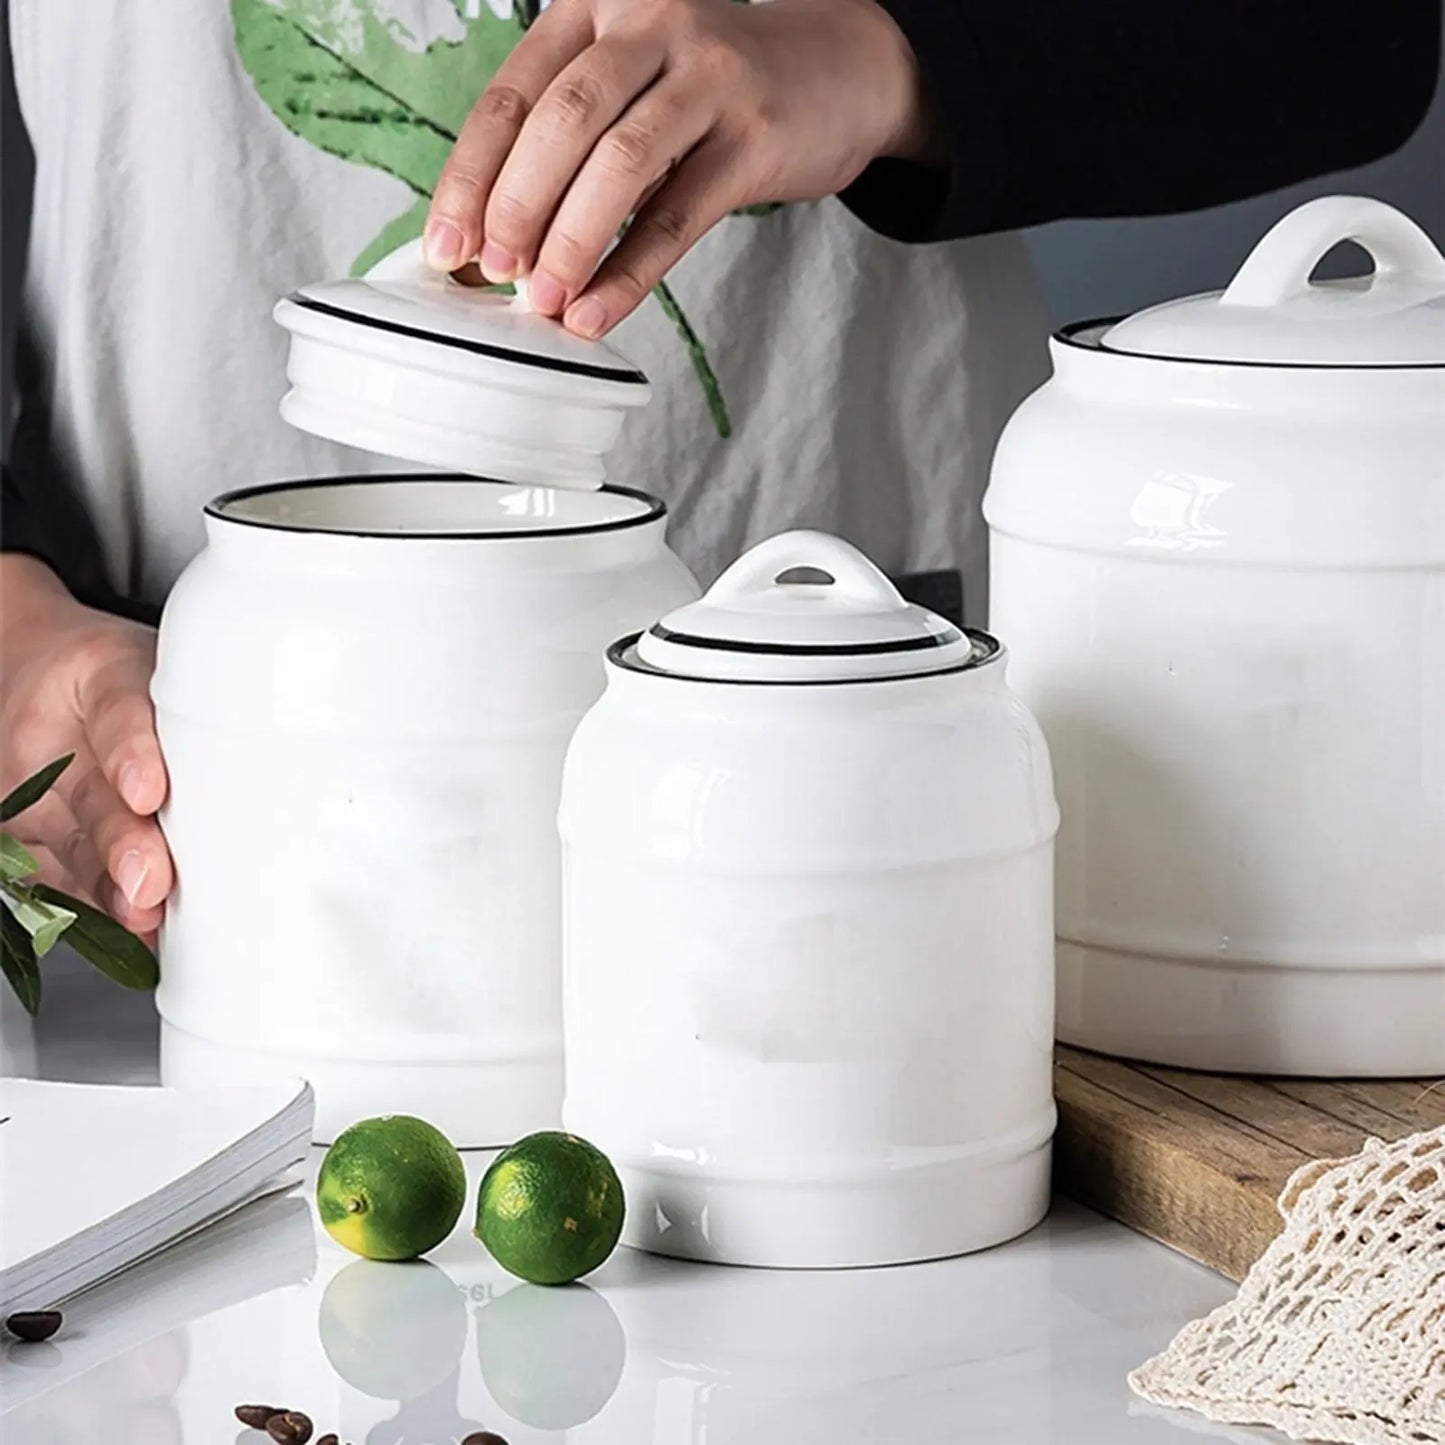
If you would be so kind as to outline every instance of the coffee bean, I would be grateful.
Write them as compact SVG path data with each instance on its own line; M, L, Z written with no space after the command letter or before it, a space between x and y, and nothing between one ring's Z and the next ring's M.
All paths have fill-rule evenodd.
M470 1434L462 1441L460 1445L508 1445L507 1441L501 1436L491 1431L481 1431Z
M315 1445L340 1445L339 1438L333 1431L321 1437L315 1442Z
M38 1342L49 1339L59 1330L63 1322L63 1315L55 1310L15 1312L5 1320L5 1328L23 1341Z
M272 1405L248 1404L235 1407L235 1416L243 1424L255 1429L264 1430L268 1421L273 1417L285 1413L284 1408Z
M311 1437L313 1427L311 1419L303 1413L295 1411L287 1411L271 1417L265 1425L266 1432L277 1445L306 1445Z

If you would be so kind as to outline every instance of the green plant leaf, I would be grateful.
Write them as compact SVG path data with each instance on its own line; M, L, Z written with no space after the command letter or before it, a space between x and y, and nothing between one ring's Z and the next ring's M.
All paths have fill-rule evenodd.
M0 905L0 965L8 982L29 1014L35 1016L41 1000L42 982L35 955L30 938L8 907Z
M238 52L261 97L287 129L328 153L391 173L419 192L429 193L450 149L454 135L437 127L405 102L370 81L354 64L318 43L280 7L257 0L231 0Z
M31 940L36 955L44 957L75 920L76 914L67 907L58 907L36 898L34 890L12 886L6 888L5 894L8 904L6 911L12 913Z
M80 955L107 976L127 987L140 990L155 989L159 978L159 967L155 956L143 942L105 914L85 903L42 884L31 890L43 902L73 911L77 917L67 932L66 941Z
M420 196L412 207L386 224L355 259L351 267L351 276L362 276L383 258L399 247L420 236L424 227L429 204L429 196Z
M0 881L13 882L34 876L39 870L39 863L28 850L9 834L0 833Z
M731 435L731 421L720 385L710 363L704 346L666 282L659 282L654 288L653 293L681 336L688 350L719 436L725 439Z
M6 822L35 804L53 785L74 759L73 753L56 760L16 787L0 803L0 822Z

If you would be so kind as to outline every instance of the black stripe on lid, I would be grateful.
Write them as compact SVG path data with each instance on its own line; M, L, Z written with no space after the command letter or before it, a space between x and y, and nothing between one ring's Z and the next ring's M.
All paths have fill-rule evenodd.
M310 297L294 291L287 299L298 307L369 328L539 369L628 384L647 384L647 377L636 368L613 367L542 355L461 337L447 335L377 317L360 314Z
M714 638L675 631L658 622L649 633L660 641L707 650L763 655L838 657L892 654L932 650L961 642L964 634L951 626L946 632L892 640L834 645L797 643L774 643L750 640Z

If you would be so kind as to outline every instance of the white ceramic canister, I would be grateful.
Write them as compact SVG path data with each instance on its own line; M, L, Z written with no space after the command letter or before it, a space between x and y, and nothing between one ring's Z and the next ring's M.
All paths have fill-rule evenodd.
M601 692L606 644L698 593L690 574L665 545L663 504L622 487L599 488L602 452L645 384L627 364L503 298L428 277L414 256L386 267L380 287L361 280L310 289L278 310L296 332L287 415L345 440L408 449L526 483L431 474L290 482L229 494L206 509L206 547L180 579L165 608L153 691L171 790L162 820L179 876L162 935L162 1072L169 1084L301 1073L316 1088L318 1140L365 1116L408 1111L434 1122L460 1147L497 1145L558 1122L561 1098L560 867L555 821L563 757L574 725Z
M704 597L609 650L607 692L580 725L568 754L562 794L567 1126L597 1143L617 1165L628 1195L627 1243L662 1253L730 1263L808 1267L873 1265L944 1256L991 1245L1025 1231L1045 1213L1052 1131L1052 840L1057 824L1046 745L1032 717L1006 686L1000 645L904 602L883 575L850 545L821 534L796 531L765 542L734 564Z
M1021 407L1002 438L985 507L992 534L991 624L1010 640L1013 682L1048 732L1062 810L1057 901L1060 1038L1093 1049L1187 1067L1289 1074L1435 1076L1445 1071L1445 261L1423 232L1400 213L1372 200L1335 196L1299 207L1264 237L1225 291L1066 331L1053 342L1054 377ZM1371 253L1373 275L1335 283L1310 280L1318 259L1345 238Z

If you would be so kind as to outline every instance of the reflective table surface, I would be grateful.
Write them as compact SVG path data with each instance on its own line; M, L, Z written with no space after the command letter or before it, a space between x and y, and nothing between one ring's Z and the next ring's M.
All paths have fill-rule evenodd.
M470 1236L466 1214L453 1237L425 1262L380 1265L347 1255L317 1227L308 1187L264 1201L71 1304L62 1333L47 1345L10 1344L0 1362L0 1439L7 1445L262 1445L267 1437L237 1424L234 1406L258 1402L298 1409L351 1445L453 1445L475 1430L492 1430L512 1445L561 1440L586 1445L835 1445L839 1442L959 1445L1163 1445L1207 1433L1218 1439L1268 1440L1268 1432L1227 1431L1154 1410L1131 1397L1124 1377L1184 1324L1230 1296L1230 1283L1100 1216L1061 1201L1042 1226L1015 1243L954 1261L881 1270L799 1273L686 1265L622 1249L584 1285L546 1291L508 1277ZM63 966L48 981L45 1007L34 1044L12 1040L6 1069L52 1078L154 1083L156 1029L149 999L124 994ZM488 1157L468 1158L473 1185Z

